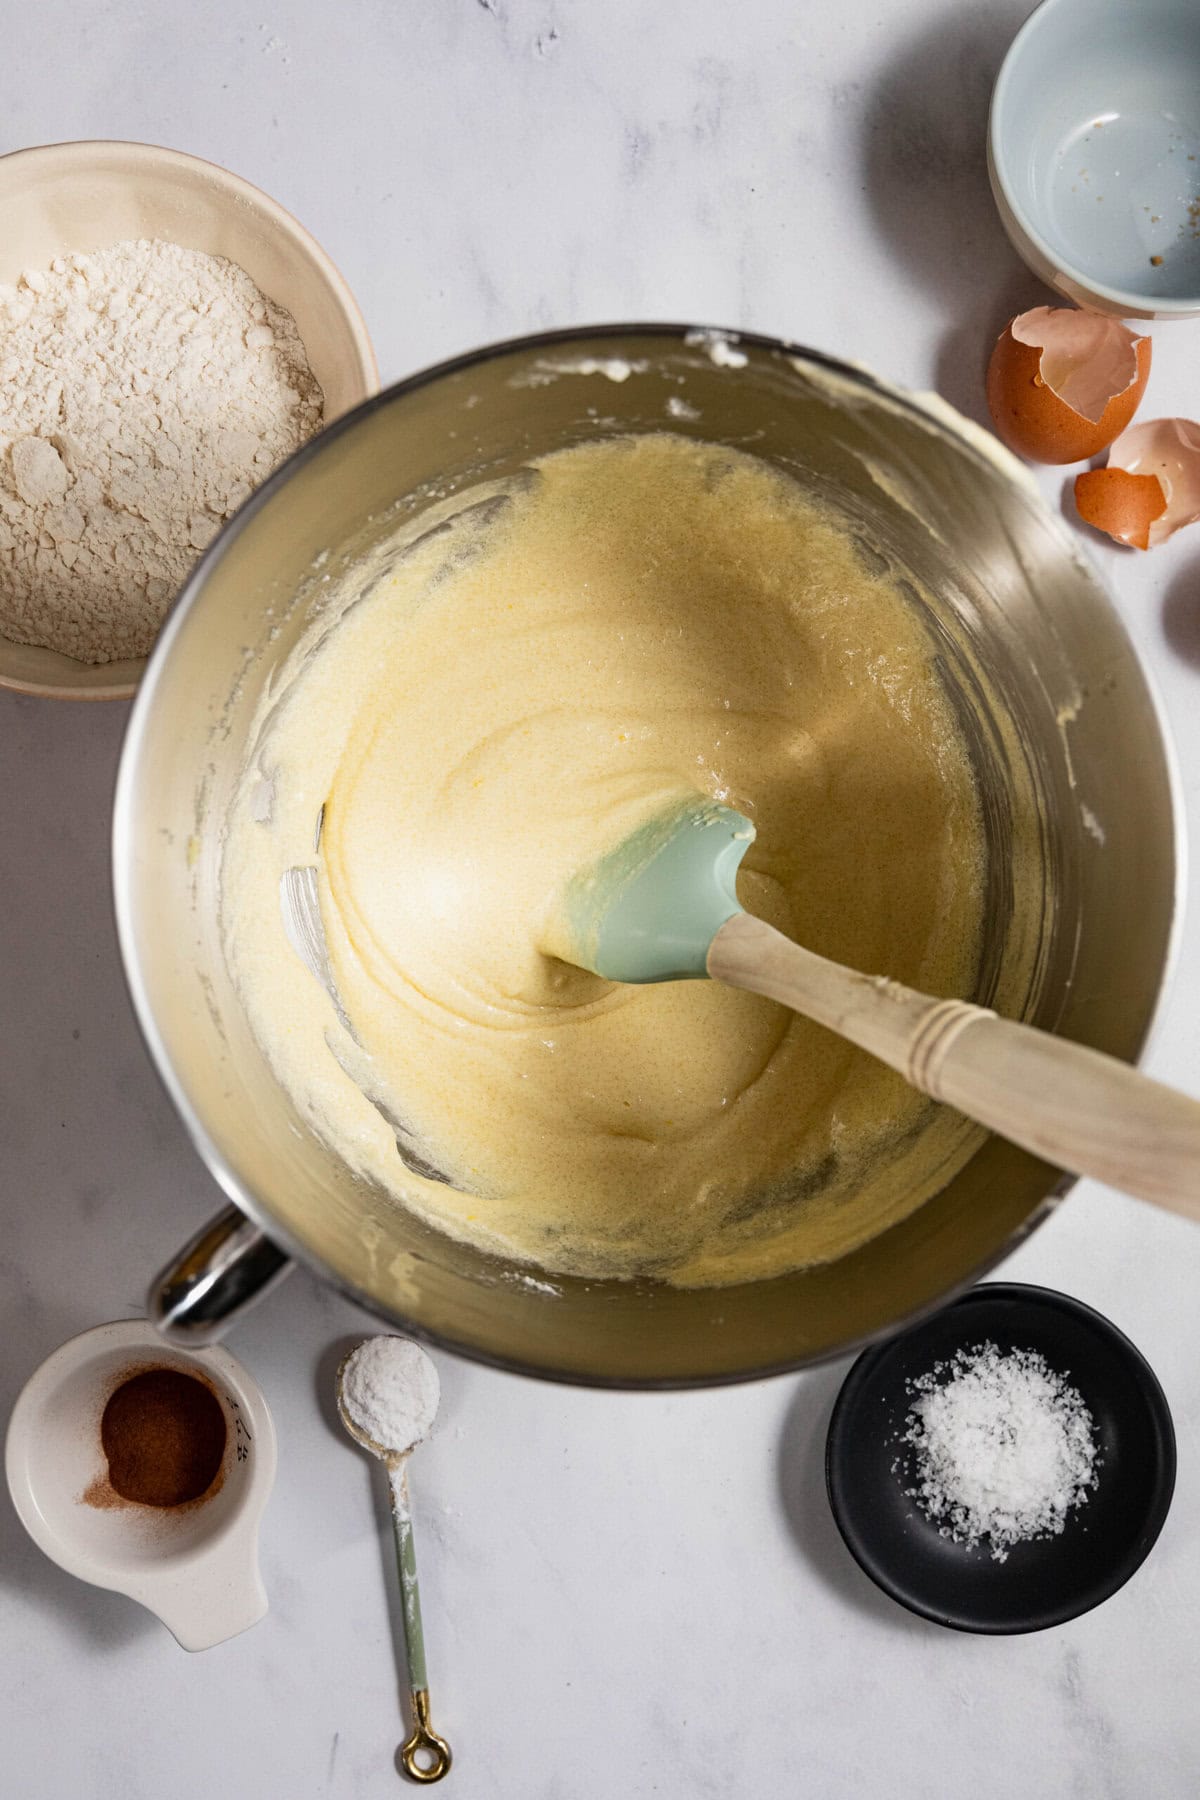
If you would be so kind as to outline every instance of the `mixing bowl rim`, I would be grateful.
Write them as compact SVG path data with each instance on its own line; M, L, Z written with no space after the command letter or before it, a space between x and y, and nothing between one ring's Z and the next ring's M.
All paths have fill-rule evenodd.
M952 1286L877 1330L870 1330L817 1355L783 1358L750 1368L695 1375L614 1376L532 1363L493 1352L390 1311L321 1261L238 1180L190 1100L155 1020L144 980L133 919L132 877L136 836L135 793L143 741L158 684L172 648L209 575L244 530L301 467L368 417L437 381L509 355L615 338L660 337L690 347L714 338L824 368L914 415L926 426L955 439L961 451L980 461L986 453L917 398L864 368L788 340L722 327L655 322L558 328L486 345L440 362L377 391L300 447L251 495L203 553L176 598L153 647L131 709L120 756L114 800L112 834L114 912L123 968L138 1026L155 1069L198 1154L225 1196L286 1254L369 1314L425 1343L501 1371L569 1385L621 1391L675 1391L736 1385L833 1363L914 1324L958 1298L1001 1263L1042 1224L1078 1179L1066 1172L994 1253L970 1268ZM1163 754L1170 802L1174 872L1170 926L1162 970L1137 1059L1140 1063L1159 1024L1177 965L1181 937L1186 851L1181 776L1159 691L1100 576L1031 487L990 455L985 459L1029 505L1036 504L1073 558L1081 563L1103 595L1147 688Z

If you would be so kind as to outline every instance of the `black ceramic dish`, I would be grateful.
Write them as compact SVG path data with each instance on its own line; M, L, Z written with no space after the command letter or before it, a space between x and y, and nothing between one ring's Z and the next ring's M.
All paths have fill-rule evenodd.
M956 1303L858 1358L838 1395L826 1442L826 1482L835 1520L851 1553L875 1583L908 1609L954 1629L993 1634L1028 1632L1063 1623L1105 1601L1135 1573L1155 1543L1170 1506L1177 1464L1171 1415L1157 1377L1134 1345L1102 1315L1062 1293L1023 1284L997 1283L978 1286ZM1093 1415L1100 1457L1099 1486L1069 1516L1061 1535L1014 1545L1003 1563L994 1559L986 1541L972 1550L943 1536L903 1492L912 1482L912 1451L899 1442L912 1398L906 1383L984 1339L1004 1350L1035 1349L1076 1387Z

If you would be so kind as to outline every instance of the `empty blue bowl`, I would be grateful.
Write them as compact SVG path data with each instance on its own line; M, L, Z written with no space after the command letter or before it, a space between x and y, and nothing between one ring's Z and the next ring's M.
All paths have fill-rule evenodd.
M1082 306L1124 317L1176 318L1200 315L1200 0L1045 0L1020 29L1008 52L993 91L989 128L989 173L1002 220L1018 253L1043 280Z

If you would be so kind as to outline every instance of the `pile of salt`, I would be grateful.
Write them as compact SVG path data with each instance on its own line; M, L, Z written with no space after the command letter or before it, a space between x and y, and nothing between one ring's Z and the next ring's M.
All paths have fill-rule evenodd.
M1099 1481L1093 1419L1080 1394L1035 1351L1015 1349L1003 1355L994 1343L987 1342L965 1350L908 1385L915 1397L901 1439L915 1450L915 1482L905 1490L946 1536L972 1549L986 1539L995 1560L1005 1561L1012 1544L1061 1533L1070 1512L1084 1504Z

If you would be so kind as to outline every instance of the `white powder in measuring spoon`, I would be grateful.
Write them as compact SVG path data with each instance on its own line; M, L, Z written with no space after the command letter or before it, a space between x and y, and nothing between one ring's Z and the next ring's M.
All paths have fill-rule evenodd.
M402 1453L416 1445L428 1434L436 1418L440 1397L440 1383L435 1365L422 1348L410 1340L394 1336L378 1336L364 1341L348 1358L341 1375L341 1400L346 1413L353 1425L384 1451Z
M1014 1543L1061 1534L1070 1511L1083 1505L1098 1482L1094 1421L1080 1394L1035 1351L1015 1349L1003 1355L994 1343L986 1342L959 1353L908 1385L915 1397L901 1440L915 1449L916 1479L905 1491L946 1536L972 1549L986 1540L995 1559L1003 1562Z
M247 273L229 261L164 241L125 241L93 254L59 256L46 271L27 270L15 287L0 286L0 633L18 642L48 647L95 665L149 651L168 606L199 554L223 523L276 466L321 426L324 402L293 319L264 296Z

